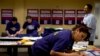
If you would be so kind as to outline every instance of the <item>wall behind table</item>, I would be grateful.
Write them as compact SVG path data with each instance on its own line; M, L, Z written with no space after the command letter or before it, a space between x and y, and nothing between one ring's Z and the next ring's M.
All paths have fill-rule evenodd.
M81 0L76 0L78 1L74 0L0 0L0 10L3 9L13 9L14 11L14 16L16 16L16 18L17 16L19 23L20 21L21 27L23 23L24 23L26 15L27 15L27 9L33 9L31 8L35 9L33 8L38 9L83 9L84 5L88 3L94 4L94 0L83 0L85 1ZM1 25L0 23L0 30L1 28L0 33L4 31L5 27L5 25ZM69 25L65 26L66 25L60 25L61 27L68 28L72 28L72 26L70 27ZM46 26L50 27L51 26L55 28L56 27L58 27L55 25L56 26L52 25L44 25L42 26ZM58 26L59 27L59 24Z
M1 24L1 9L13 9L14 5L13 7L13 2L15 1L11 0L0 0L0 33L4 31L5 29L5 25L3 24Z
M19 22L20 22L20 23L22 27L23 22L24 23L26 15L27 15L27 9L83 9L84 5L88 3L94 4L94 0L0 0L0 12L2 8L3 9L13 9L14 13L13 11L14 14L13 15L17 17ZM65 28L70 29L74 26L72 25L43 25L41 26L47 27L51 27L56 28L61 27ZM0 25L0 33L4 31L5 31L5 25L1 24ZM22 50L22 49L19 51L23 51L23 50L26 51L24 49ZM0 51L2 51L1 48ZM5 49L4 51L6 51ZM1 13L0 15L1 16ZM1 20L0 21L1 23ZM1 19L1 17L0 18Z

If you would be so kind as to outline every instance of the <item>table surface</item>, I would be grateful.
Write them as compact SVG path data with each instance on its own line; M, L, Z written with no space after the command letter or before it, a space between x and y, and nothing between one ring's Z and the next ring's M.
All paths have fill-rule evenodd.
M0 37L0 47L29 47L33 45L35 41L42 38L43 37L21 37L23 38L15 37ZM23 39L27 39L32 40L34 41L29 41L22 44L17 41L22 40Z
M0 40L3 41L8 41L6 40L10 41L14 41L18 40L27 39L34 41L42 38L43 37L20 37L22 38L16 37L0 37Z
M29 47L33 45L35 41L26 42L23 44L19 44L18 41L0 41L0 47Z

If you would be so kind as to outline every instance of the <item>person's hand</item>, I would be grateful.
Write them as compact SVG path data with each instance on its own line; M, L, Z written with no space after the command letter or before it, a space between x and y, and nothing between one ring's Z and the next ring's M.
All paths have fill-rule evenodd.
M17 36L13 34L11 35L10 36L10 37L14 37Z
M100 53L100 48L95 48L94 51L96 51Z
M85 53L81 52L75 52L71 54L74 56L87 56Z
M17 34L13 34L13 37L16 37Z
M80 56L87 56L85 53L81 52L80 51Z
M21 34L21 31L19 31L15 33L17 34L15 35L20 34Z
M12 35L8 34L8 38L9 37Z
M44 31L44 29L45 28L42 27L38 28L37 32L38 30L38 35L40 35L40 37L42 33L43 35Z
M21 33L25 30L24 29L20 29L20 30L16 32L16 36L18 34L23 34Z
M73 56L80 56L80 54L76 52L70 54Z
M40 32L40 33L44 32L44 28L43 27L39 27L41 28L38 28L38 32Z

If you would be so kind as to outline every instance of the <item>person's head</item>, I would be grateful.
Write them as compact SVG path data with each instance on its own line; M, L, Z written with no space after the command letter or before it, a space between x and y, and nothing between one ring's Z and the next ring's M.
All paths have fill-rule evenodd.
M15 17L12 18L12 23L15 24L17 23L17 18Z
M91 13L92 9L93 8L91 4L86 4L84 7L85 14L86 13Z
M72 30L73 30L73 33L72 33L74 41L79 41L88 40L90 36L89 30L87 26L84 24L80 24L76 25Z
M29 24L30 23L32 22L32 17L28 16L27 15L26 20Z

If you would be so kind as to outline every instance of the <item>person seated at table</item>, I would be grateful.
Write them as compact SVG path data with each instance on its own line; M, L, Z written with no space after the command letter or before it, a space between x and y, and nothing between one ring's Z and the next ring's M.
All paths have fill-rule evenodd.
M30 34L34 31L38 31L37 30L40 26L40 25L37 21L33 20L32 21L32 17L28 16L27 15L26 20L23 25L23 28L19 29L21 30L16 33L18 34L22 34L22 33L26 28L26 34Z
M33 33L32 32L36 31L37 33L37 29L41 26L40 25L37 21L33 20L31 16L27 16L26 19L26 20L23 25L23 26L17 33L18 35L16 36L20 37L27 36L31 36L29 35ZM29 56L31 56L31 50L30 52L31 48L29 46L28 50ZM22 33L26 28L26 34L22 34Z
M81 56L85 54L82 54L82 55L76 52L68 53L65 52L72 50L73 43L75 42L82 41L88 39L90 35L88 29L85 25L77 25L72 29L74 30L64 30L56 32L46 36L41 39L37 40L32 46L32 55L35 56Z
M17 32L20 30L20 26L19 22L18 22L16 17L13 17L11 21L8 23L7 22L6 28L6 32L8 35L9 36L16 36Z
M19 22L18 22L16 17L13 17L11 21L12 22L7 23L6 28L6 32L9 37L15 37L17 33L20 29L20 25ZM17 48L13 47L14 48L9 47L8 46L7 51L10 56L17 56Z

